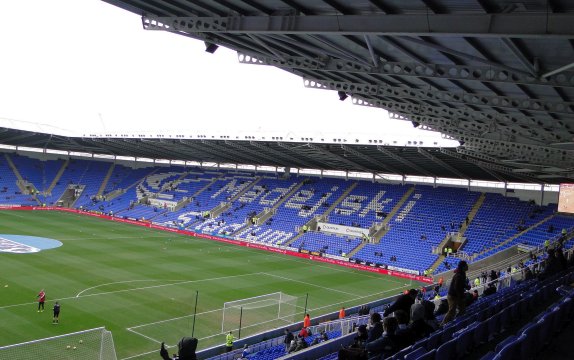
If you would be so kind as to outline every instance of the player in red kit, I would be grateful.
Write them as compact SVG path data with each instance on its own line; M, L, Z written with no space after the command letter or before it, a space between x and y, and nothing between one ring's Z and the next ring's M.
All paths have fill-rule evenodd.
M38 299L38 312L42 311L43 313L44 309L44 305L46 297L46 294L43 288L39 293L37 297Z

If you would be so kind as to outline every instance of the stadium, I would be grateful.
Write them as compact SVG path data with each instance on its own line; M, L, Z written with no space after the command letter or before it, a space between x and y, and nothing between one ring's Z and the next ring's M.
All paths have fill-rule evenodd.
M390 118L442 136L443 142L414 137L399 140L367 131L367 135L317 136L289 132L266 135L241 131L160 133L143 129L121 132L72 134L27 128L17 121L2 122L0 130L0 359L161 359L160 347L185 359L288 359L571 359L569 340L573 333L574 142L574 5L567 1L462 0L280 1L238 0L105 0L106 5L141 17L142 32L158 32L205 45L206 56L217 56L219 46L235 51L244 66L273 66L302 79L305 88L327 90L335 101L389 112ZM376 328L372 314L380 314L386 334L368 341L358 340L357 327ZM310 331L293 344L284 343L287 332L299 336L305 314L311 314ZM190 358L181 348L192 337L198 340ZM464 295L450 292L464 284ZM61 315L52 312L56 302L61 305ZM226 336L230 331L235 339L229 347ZM417 305L425 311L417 321ZM406 315L398 330L390 329Z

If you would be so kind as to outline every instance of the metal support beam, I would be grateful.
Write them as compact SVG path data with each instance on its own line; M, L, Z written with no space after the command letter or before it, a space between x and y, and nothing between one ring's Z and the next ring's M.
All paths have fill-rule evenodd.
M563 72L568 70L572 68L574 68L574 62L571 63L566 65L552 71L550 71L542 75L541 78L545 79Z
M460 109L427 105L423 105L422 103L416 104L380 99L368 99L357 96L358 99L372 103L374 106L392 110L392 111L404 114L415 114L426 115L436 117L443 117L454 120L454 118L485 122L485 124L489 124L493 121L497 121L503 124L507 124L519 118L523 119L526 123L526 117L518 116L512 116L475 111L469 108Z
M432 90L422 90L411 88L395 87L379 83L375 85L370 84L335 81L331 81L316 79L304 79L304 86L310 88L317 88L348 92L354 94L418 100L424 100L443 101L449 103L457 103L480 107L516 109L553 113L574 115L574 102L555 101L537 100L525 98L514 98L505 96L487 95L482 95L456 92Z
M507 71L514 73L532 76L530 73L523 71L483 58L448 48L448 47L423 40L410 37L402 37L400 38L413 43L431 48L444 53L450 54L469 61L484 64L488 66L502 70Z
M408 160L400 156L395 154L389 150L384 147L380 146L376 146L377 150L392 158L397 161L398 161L422 174L426 176L433 177L435 177L435 175L422 168Z
M331 152L321 147L311 143L308 143L307 146L312 149L321 153L334 160L348 165L350 169L360 169L366 172L372 172L373 170L339 155Z
M538 76L538 71L535 66L534 62L530 61L515 41L515 40L507 38L502 38L501 40L511 51L515 56L523 65L532 76Z
M255 35L249 34L248 36L255 42L265 49L271 54L273 55L279 59L284 60L284 59L283 55L276 50L269 46L262 40Z
M271 154L276 157L280 157L285 159L293 165L293 164L299 167L303 167L312 168L316 167L317 165L312 164L300 158L294 157L284 152L280 152L270 147L267 147L258 142L250 141L251 145L258 148L263 151ZM279 147L280 146L278 142Z
M234 160L235 158L234 163L238 163L242 162L244 164L253 164L253 159L249 157L244 156L242 154L235 152L231 152L223 147L213 143L208 140L201 140L202 147L206 147L210 149L216 153L220 153L226 155Z
M496 140L477 137L460 136L460 140L465 142L464 149L459 149L459 151L467 151L495 158L499 161L502 159L519 159L529 165L555 166L561 168L574 166L574 150L561 150L545 145L540 145L520 143L509 141Z
M204 153L210 155L209 161L214 161L212 162L220 163L221 161L225 161L231 163L236 163L237 159L225 155L221 153L211 151L207 148L202 146L197 146L193 141L180 139L179 142L184 146L200 154ZM200 160L197 161L203 162L207 159L203 158L200 159L200 156L196 156L195 158Z
M256 149L250 149L249 147L241 145L239 142L225 140L225 144L229 146L237 149L244 153L248 154L256 158L264 159L264 161L259 160L258 162L262 165L275 166L279 165L284 166L286 165L278 163L278 158L268 155L264 152L257 151ZM264 163L265 160L268 163Z
M420 148L417 148L418 153L420 154L446 169L455 175L463 179L469 179L468 176L451 166L447 164L443 161L434 156L427 151L419 147Z
M350 147L345 145L341 145L341 148L346 151L364 160L377 166L383 171L385 171L391 173L400 175L404 175L402 172L386 164L384 164L380 161L377 160Z
M369 35L364 35L365 42L369 51L373 64L375 67L379 66L379 58L375 52L370 40Z
M281 142L277 142L277 145L287 150L295 153L300 156L305 156L306 158L306 155L301 153L297 151L297 148L292 147L286 144ZM323 166L311 165L313 166L309 166L309 168L313 169L322 169L325 167ZM310 164L308 161L304 161L308 164Z
M173 16L163 17L144 15L142 19L144 29L196 33L200 32L238 34L260 33L293 34L334 34L343 35L372 34L400 36L404 35L419 36L429 35L436 36L509 37L538 38L571 38L574 34L574 15L570 13L526 13L501 14L418 14L328 15L280 16L177 17Z
M457 159L466 161L482 168L501 173L510 175L515 178L523 180L530 183L534 182L537 183L541 183L536 179L526 175L514 173L513 169L505 166L492 163L485 162L474 158L468 153L464 155L460 153L458 148L456 153L448 149L440 148L441 153L442 153ZM507 182L507 179L502 181Z
M574 74L558 76L549 75L541 80L525 72L517 73L498 70L494 68L485 66L473 66L434 64L421 64L402 62L382 62L378 67L361 65L354 62L334 58L308 57L299 57L291 56L285 61L252 53L238 53L239 62L257 65L269 65L290 70L322 71L329 72L344 72L371 75L386 75L396 77L413 77L430 79L434 78L465 81L491 82L562 87L571 87L574 80Z

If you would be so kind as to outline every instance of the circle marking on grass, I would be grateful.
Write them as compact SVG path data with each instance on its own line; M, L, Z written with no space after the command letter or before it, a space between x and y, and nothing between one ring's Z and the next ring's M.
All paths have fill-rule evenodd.
M23 235L5 234L0 234L0 253L27 254L34 253L55 248L62 246L62 242L53 239L41 237Z

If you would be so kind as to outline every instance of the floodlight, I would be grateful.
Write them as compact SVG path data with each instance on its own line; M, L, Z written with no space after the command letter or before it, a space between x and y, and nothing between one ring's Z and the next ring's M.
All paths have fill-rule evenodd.
M344 101L347 97L348 99L348 95L343 91L338 91L339 100L342 101Z
M214 44L215 43L207 42L206 40L205 44L206 48L205 51L211 54L212 54L218 49L218 45Z

